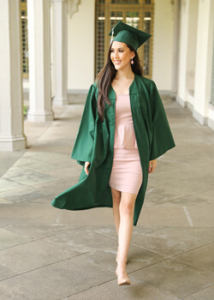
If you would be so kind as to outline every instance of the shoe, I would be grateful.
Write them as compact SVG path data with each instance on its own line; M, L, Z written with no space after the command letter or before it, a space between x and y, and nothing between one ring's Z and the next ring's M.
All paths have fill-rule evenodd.
M117 277L118 281L118 284L119 286L124 285L130 285L131 283L129 278L128 277L128 276L123 277L119 278L117 273L117 269L116 272Z
M119 279L118 277L118 284L119 286L124 285L130 285L131 283L128 277L124 277L126 278L121 278Z

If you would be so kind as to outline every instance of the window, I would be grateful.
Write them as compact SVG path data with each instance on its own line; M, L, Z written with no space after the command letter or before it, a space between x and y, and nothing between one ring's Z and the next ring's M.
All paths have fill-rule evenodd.
M29 76L29 70L28 51L28 35L27 10L27 0L21 0L21 25L22 43L22 62L23 74L23 78L28 78Z
M95 37L96 35L95 48L95 77L104 65L106 61L107 53L110 42L110 36L107 35L115 25L120 21L151 34L153 35L154 17L154 0L97 0L96 3L95 26L96 30ZM141 61L141 64L143 67L144 76L148 78L152 78L152 66L153 44L153 36L151 38L138 49L138 54Z

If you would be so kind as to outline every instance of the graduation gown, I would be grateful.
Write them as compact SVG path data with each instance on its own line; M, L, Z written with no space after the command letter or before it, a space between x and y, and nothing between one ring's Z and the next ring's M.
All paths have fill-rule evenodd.
M98 207L113 207L111 191L109 182L113 161L115 122L115 105L116 95L114 90L111 85L108 91L108 95L111 105L105 103L104 122L100 121L97 111L97 106L98 88L95 82L91 85L87 95L85 106L77 135L71 157L76 160L83 167L77 184L71 187L56 197L51 203L55 207L62 209L73 210L80 210ZM161 99L154 81L135 74L134 80L129 88L131 110L132 114L134 127L140 158L143 174L143 181L137 196L135 204L133 224L136 226L144 200L148 179L149 161L156 159L167 151L175 146L175 144ZM85 161L91 162L88 176L84 170L84 165Z

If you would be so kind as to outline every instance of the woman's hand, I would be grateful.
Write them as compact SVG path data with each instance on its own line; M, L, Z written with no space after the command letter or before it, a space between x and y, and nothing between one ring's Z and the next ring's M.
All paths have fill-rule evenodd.
M155 172L154 171L157 165L157 159L149 161L149 171L148 169L149 173Z
M90 162L85 162L84 169L85 172L88 176L89 173L88 166L89 168Z

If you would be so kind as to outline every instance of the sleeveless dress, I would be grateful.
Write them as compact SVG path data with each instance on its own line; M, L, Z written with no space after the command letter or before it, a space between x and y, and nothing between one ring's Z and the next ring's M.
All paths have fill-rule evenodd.
M128 93L124 95L116 95L115 120L114 152L112 169L109 181L109 186L117 190L122 192L126 192L134 194L138 194L140 188L142 183L143 177L141 164L135 134L130 104L130 98Z

